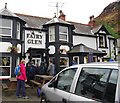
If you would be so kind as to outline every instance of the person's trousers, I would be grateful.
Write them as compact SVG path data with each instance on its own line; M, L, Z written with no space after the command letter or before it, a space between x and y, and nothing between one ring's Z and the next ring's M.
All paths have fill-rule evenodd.
M25 97L26 95L25 85L25 81L23 80L17 79L17 83L16 96L19 96L20 95L20 91L22 88L22 96Z

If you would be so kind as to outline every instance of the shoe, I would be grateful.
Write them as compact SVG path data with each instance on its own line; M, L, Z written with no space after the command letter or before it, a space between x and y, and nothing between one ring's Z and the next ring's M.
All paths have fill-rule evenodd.
M22 98L22 96L16 96L16 98Z
M28 98L30 97L27 96L23 97L23 99L30 99Z

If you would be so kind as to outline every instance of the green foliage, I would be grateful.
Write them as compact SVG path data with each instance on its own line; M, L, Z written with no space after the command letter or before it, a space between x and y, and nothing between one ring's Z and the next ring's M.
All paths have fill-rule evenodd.
M116 38L120 37L119 36L119 33L115 31L115 27L117 24L116 23L112 23L111 21L111 23L107 23L103 21L98 20L97 19L96 24L99 25L101 24L105 26L108 31L111 35L112 36Z

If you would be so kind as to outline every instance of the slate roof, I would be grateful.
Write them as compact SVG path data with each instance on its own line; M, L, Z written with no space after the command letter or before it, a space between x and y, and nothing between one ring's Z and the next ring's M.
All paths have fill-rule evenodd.
M71 25L72 24L68 22L56 17L53 18L49 21L46 23L44 24L51 24L58 23L67 24Z
M104 55L107 54L100 51L96 50L86 46L87 45L85 45L81 43L82 44L79 44L75 46L69 51L68 52L69 54L74 53L90 53L90 52L94 54L100 54Z
M52 19L48 18L35 16L27 15L16 13L15 14L20 17L24 20L26 21L26 26L25 24L26 27L35 28L41 29L43 24L44 24L50 20Z
M80 34L81 34L94 35L91 30L91 27L85 24L78 23L72 22L71 22L75 27L75 28L74 32Z
M95 27L92 29L92 32L95 33L99 31L99 29L104 25L99 25Z
M26 21L26 27L37 28L41 29L43 24L47 24L58 23L56 22L67 24L76 26L75 27L74 32L80 34L94 35L91 30L91 27L84 24L73 22L68 21L64 21L58 18L48 18L36 16L26 15L24 14L14 13L21 18Z
M0 15L10 16L15 17L19 17L13 13L6 8L4 8L0 10Z
M4 6L6 7L0 10L0 15L6 16L15 17L21 19L23 22L24 20L15 14L13 13L9 10L8 10L6 6Z

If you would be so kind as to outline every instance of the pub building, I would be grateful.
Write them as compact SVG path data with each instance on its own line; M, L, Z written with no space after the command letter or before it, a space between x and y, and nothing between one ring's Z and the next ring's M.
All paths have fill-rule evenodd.
M43 61L48 64L51 58L54 62L57 74L61 69L62 69L68 66L72 65L73 60L75 59L77 63L78 64L92 62L99 62L110 59L116 60L116 40L114 37L110 36L110 34L107 30L104 25L99 25L97 26L95 25L94 16L90 16L90 22L87 24L83 24L74 22L66 21L66 15L60 9L60 15L58 18L56 15L52 18L48 18L15 13L13 13L7 9L7 3L4 8L0 11L0 42L1 46L0 51L0 60L0 78L4 79L14 77L14 69L18 64L23 57L26 61L26 63L32 61L30 60L34 61L34 65L39 64Z

